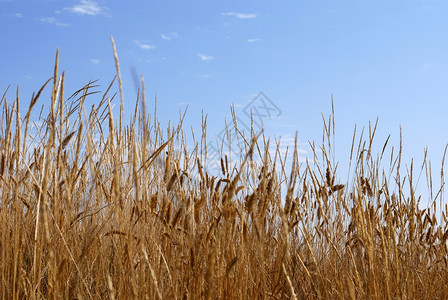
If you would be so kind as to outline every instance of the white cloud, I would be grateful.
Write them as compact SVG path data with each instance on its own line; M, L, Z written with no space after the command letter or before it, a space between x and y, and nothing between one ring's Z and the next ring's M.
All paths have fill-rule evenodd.
M212 60L213 58L213 56L203 55L205 54L198 53L198 57L199 56L201 60L206 61Z
M196 29L198 32L205 33L214 33L217 31L213 30L206 28L201 27L197 27Z
M36 19L41 22L48 23L53 23L55 22L55 18L51 17L44 17Z
M90 59L90 62L93 64L98 65L100 62L100 60L96 59Z
M154 45L151 45L143 41L138 40L134 40L134 43L142 49L145 50L150 50L156 48Z
M227 13L222 13L223 16L228 16L235 17L241 19L252 19L257 17L257 15L253 13L249 14L233 12L225 12Z
M17 18L22 18L23 16L24 15L20 13L16 13L15 16Z
M178 33L176 32L172 32L168 34L161 34L161 37L162 39L170 41L170 40L178 38Z
M439 8L436 6L427 5L423 5L422 8L424 10L434 10Z
M73 25L69 23L56 22L58 23L54 24L61 27L70 27Z
M247 42L257 42L261 40L262 39L256 38L251 38L253 39L248 39Z
M46 23L53 24L57 26L66 27L70 27L73 25L69 23L56 22L56 19L52 17L43 17L41 18L37 18L38 21Z
M201 74L200 73L199 78L208 79L213 77L213 75L211 74Z
M141 48L145 50L148 50L156 48L155 47L155 46L147 44L141 44L139 45L140 47Z
M98 15L102 13L105 7L100 7L97 3L97 2L89 0L81 0L79 3L70 7L65 7L64 10L68 11L75 14L82 15L89 15L93 16Z

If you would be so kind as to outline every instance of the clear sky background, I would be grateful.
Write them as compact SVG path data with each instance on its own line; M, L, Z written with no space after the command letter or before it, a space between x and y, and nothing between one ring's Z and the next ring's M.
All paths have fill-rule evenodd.
M262 122L269 136L281 137L285 146L292 142L297 130L304 156L311 156L305 145L308 140L321 140L322 126L321 111L327 116L331 110L331 93L335 98L337 160L347 161L355 123L359 129L380 117L375 150L380 152L387 137L391 133L390 145L399 146L399 127L403 127L404 163L409 163L411 157L421 164L424 148L428 146L434 169L440 170L442 154L448 141L448 1L368 1L285 1L150 1L146 0L112 1L0 0L0 90L2 94L11 83L8 99L13 100L15 87L19 84L23 108L27 106L33 91L37 91L52 74L56 47L60 49L60 69L66 71L66 95L70 94L91 80L99 79L100 90L105 90L116 73L109 36L113 34L119 56L125 92L125 111L127 115L134 110L136 92L130 69L134 68L145 76L148 105L153 108L155 92L158 96L158 115L164 126L170 120L177 122L179 113L189 105L185 125L199 129L202 111L208 115L208 135L217 135L230 117L230 106L234 104L237 115L245 118L243 108L262 90L282 113ZM113 111L118 114L118 104Z

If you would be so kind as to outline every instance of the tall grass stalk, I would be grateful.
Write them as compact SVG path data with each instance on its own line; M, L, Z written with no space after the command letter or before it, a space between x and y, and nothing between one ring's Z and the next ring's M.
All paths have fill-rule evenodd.
M401 143L397 153L385 143L380 155L375 155L373 144L377 123L368 127L368 135L354 133L351 153L346 154L350 162L350 176L341 181L334 158L334 109L328 120L324 120L322 145L311 144L315 158L303 164L298 158L297 139L292 154L292 163L281 151L278 142L275 151L270 151L269 140L264 135L243 137L243 159L232 169L226 156L221 159L222 172L218 176L206 170L206 118L203 118L203 130L191 151L181 124L162 129L156 115L147 114L144 84L129 124L123 124L123 106L118 124L113 117L111 104L116 96L109 94L114 80L102 96L97 94L95 82L90 82L67 99L64 90L65 74L59 75L57 54L54 74L31 100L28 111L21 117L19 89L10 103L5 92L1 99L0 134L0 289L2 299L262 299L448 299L447 206L443 197L443 186L433 197L433 205L424 210L419 207L420 198L414 192L414 167L412 163L404 175ZM41 126L31 131L33 109L50 82L52 82L49 114L34 121ZM427 174L428 184L432 188L431 166L427 160L420 168ZM391 149L390 164L385 170L382 166L386 148ZM84 102L99 95L99 101L87 112Z

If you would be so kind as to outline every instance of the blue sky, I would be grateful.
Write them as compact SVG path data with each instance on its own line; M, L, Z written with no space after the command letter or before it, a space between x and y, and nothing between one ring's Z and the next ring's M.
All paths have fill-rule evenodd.
M72 93L90 80L99 79L100 89L104 91L116 72L109 37L114 36L121 65L125 94L125 113L133 112L136 95L130 69L134 68L145 76L148 104L152 108L155 92L158 96L158 115L163 124L178 120L179 112L189 106L185 123L199 129L202 112L208 115L208 135L217 135L230 117L230 106L234 103L237 116L245 119L243 109L261 90L281 112L263 120L267 135L281 137L287 145L298 131L301 143L311 140L321 140L322 125L321 112L327 115L331 110L331 93L335 98L337 158L347 160L355 123L360 128L380 117L375 150L380 151L387 136L391 134L391 144L398 147L400 124L403 128L404 162L409 162L412 157L421 162L424 148L428 146L434 169L439 168L443 151L448 141L448 33L448 1L285 1L142 1L89 1L0 0L0 89L2 94L11 83L10 102L16 85L20 85L22 104L26 107L31 96L52 74L56 47L60 49L60 68L66 71L66 95Z

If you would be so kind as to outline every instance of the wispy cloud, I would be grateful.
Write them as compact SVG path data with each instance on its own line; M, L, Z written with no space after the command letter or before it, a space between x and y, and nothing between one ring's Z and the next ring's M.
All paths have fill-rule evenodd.
M70 27L73 25L69 23L58 22L54 17L40 17L42 18L37 18L36 20L44 23L55 24L53 25L64 27Z
M57 22L55 24L56 26L65 27L70 27L73 25L69 23Z
M224 16L228 16L235 17L239 19L252 19L257 17L258 16L254 13L247 14L247 13L230 12L226 12L221 14Z
M438 9L438 6L432 5L433 6L429 5L423 5L422 8L424 10L433 10Z
M90 62L95 65L98 65L100 62L100 60L96 59L90 59Z
M149 50L157 48L153 45L147 43L147 42L139 40L134 40L134 43L139 47L144 50Z
M211 74L201 74L200 73L199 78L205 79L209 79L213 77L213 75Z
M201 60L206 61L212 60L214 57L212 56L206 55L199 53L198 52L198 56L199 56Z
M139 45L140 47L141 48L145 50L148 50L156 48L155 47L155 46L147 44L141 44Z
M79 3L70 7L65 7L64 10L68 11L75 14L82 15L89 15L93 16L101 14L104 12L105 7L103 7L99 6L97 2L89 0L81 0Z
M55 18L51 17L40 17L42 18L37 18L38 21L46 23L53 23L57 20Z
M24 15L20 13L16 13L15 16L17 18L22 18L23 16Z
M217 31L210 29L201 27L197 27L196 30L201 33L205 33L209 34L214 33Z
M246 41L252 43L253 42L257 42L261 40L260 38L251 38L253 39L249 39Z
M172 32L168 34L161 34L161 37L162 39L170 41L170 40L178 38L178 33L176 32Z

